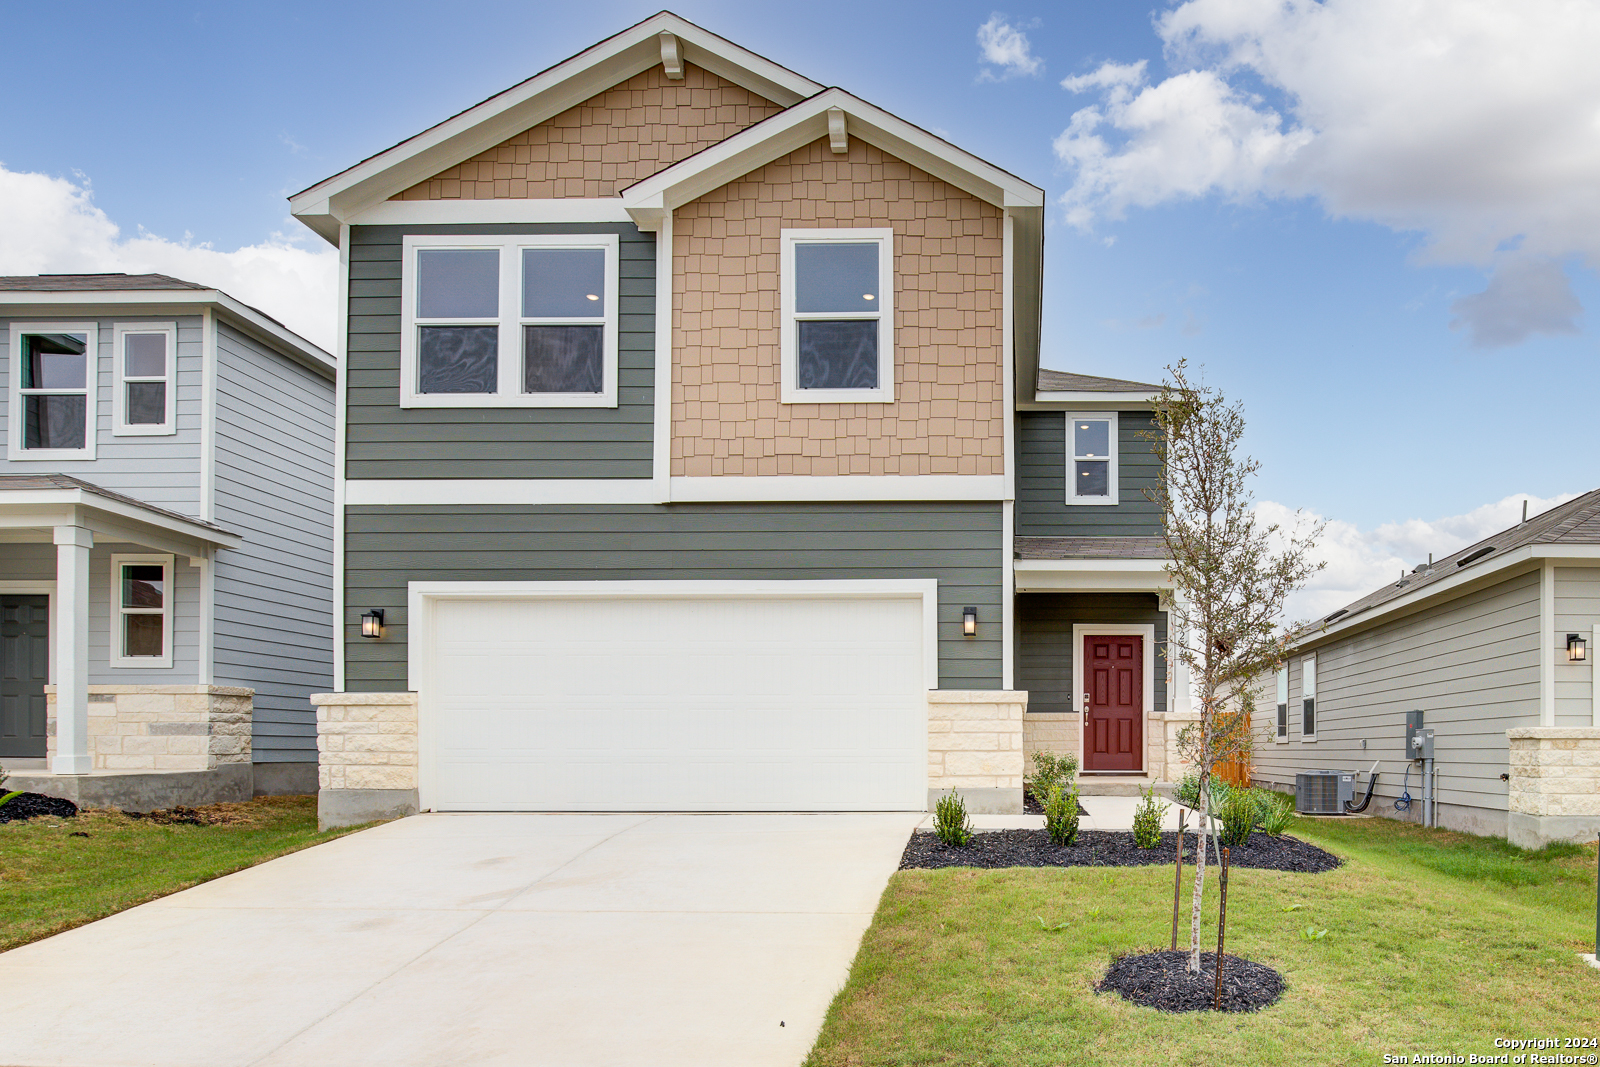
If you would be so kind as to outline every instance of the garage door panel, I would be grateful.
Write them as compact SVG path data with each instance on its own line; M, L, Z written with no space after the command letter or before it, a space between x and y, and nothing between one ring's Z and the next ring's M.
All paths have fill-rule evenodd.
M891 810L921 807L925 793L926 708L920 599L831 598L773 600L664 597L440 601L436 607L434 668L424 702L434 807L465 810Z

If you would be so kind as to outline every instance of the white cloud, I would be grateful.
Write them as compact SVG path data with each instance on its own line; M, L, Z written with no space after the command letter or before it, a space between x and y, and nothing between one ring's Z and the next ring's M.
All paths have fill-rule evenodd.
M67 178L8 170L0 166L0 275L109 272L160 273L214 287L270 315L323 348L331 350L336 330L337 250L301 247L285 235L273 234L260 243L225 252L189 240L175 241L141 231L130 237L93 203L91 184L82 174Z
M1533 334L1575 334L1579 332L1575 317L1582 311L1582 305L1572 291L1569 278L1557 263L1541 259L1509 258L1500 264L1484 292L1457 299L1450 307L1457 317L1450 324L1452 329L1468 328L1474 346L1482 348L1500 347L1518 344Z
M1131 65L1108 64L1095 74L1063 83L1075 92L1098 88L1102 102L1076 112L1054 146L1075 180L1062 199L1070 221L1084 229L1134 208L1211 194L1243 201L1258 196L1318 198L1332 216L1366 220L1425 235L1424 260L1503 268L1526 283L1537 263L1544 296L1560 302L1556 263L1570 256L1599 267L1600 263L1600 89L1600 5L1550 0L1190 0L1158 17L1156 29L1178 73L1152 85L1130 80ZM1500 333L1512 337L1568 320L1537 312ZM1457 312L1468 326L1477 323L1472 306ZM1487 306L1505 304L1486 292Z
M1329 519L1312 557L1327 566L1290 600L1285 613L1289 620L1318 619L1399 579L1401 573L1427 561L1430 552L1436 560L1518 523L1526 500L1530 518L1579 495L1568 493L1549 498L1517 493L1463 514L1433 520L1409 519L1364 530L1349 522ZM1263 501L1255 508L1260 521L1279 524L1285 531L1295 528L1294 511L1280 503ZM1300 523L1314 523L1323 517L1313 513L1301 513Z
M978 81L997 81L1021 75L1037 75L1043 68L1043 60L1032 55L1030 43L1023 29L1010 23L1003 14L996 12L977 30L977 40L980 50L980 62L986 65L980 72Z

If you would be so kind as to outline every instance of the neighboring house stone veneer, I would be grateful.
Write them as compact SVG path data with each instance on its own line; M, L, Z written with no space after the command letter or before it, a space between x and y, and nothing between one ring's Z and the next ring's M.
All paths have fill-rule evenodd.
M88 736L93 772L122 771L210 771L225 765L251 766L252 688L194 685L92 685L88 687ZM47 717L47 762L56 755L56 694L54 685L46 687Z
M1600 834L1600 727L1532 727L1507 730L1510 749L1508 837L1513 844L1535 849L1554 841L1590 841Z
M871 475L989 475L1003 473L1005 407L1002 380L1003 240L1000 210L855 137L845 155L834 154L822 138L676 210L673 237L673 403L672 476ZM895 377L893 404L780 404L779 266L782 229L884 227L894 229Z
M682 80L669 80L658 65L390 198L396 200L563 198L605 198L782 110L778 105L693 64L686 64Z

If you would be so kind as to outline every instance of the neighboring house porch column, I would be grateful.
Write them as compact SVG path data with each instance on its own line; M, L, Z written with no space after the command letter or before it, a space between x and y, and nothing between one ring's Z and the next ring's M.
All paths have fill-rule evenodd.
M88 748L88 675L89 665L88 632L90 553L94 535L86 528L75 526L56 526L53 531L57 554L55 641L56 733L55 755L51 769L56 774L87 774L91 769L91 758Z

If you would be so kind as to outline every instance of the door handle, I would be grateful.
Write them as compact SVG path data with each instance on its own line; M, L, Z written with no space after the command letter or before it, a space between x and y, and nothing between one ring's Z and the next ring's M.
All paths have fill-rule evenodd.
M1085 726L1089 725L1090 697L1090 693L1086 692L1083 695L1083 722Z

